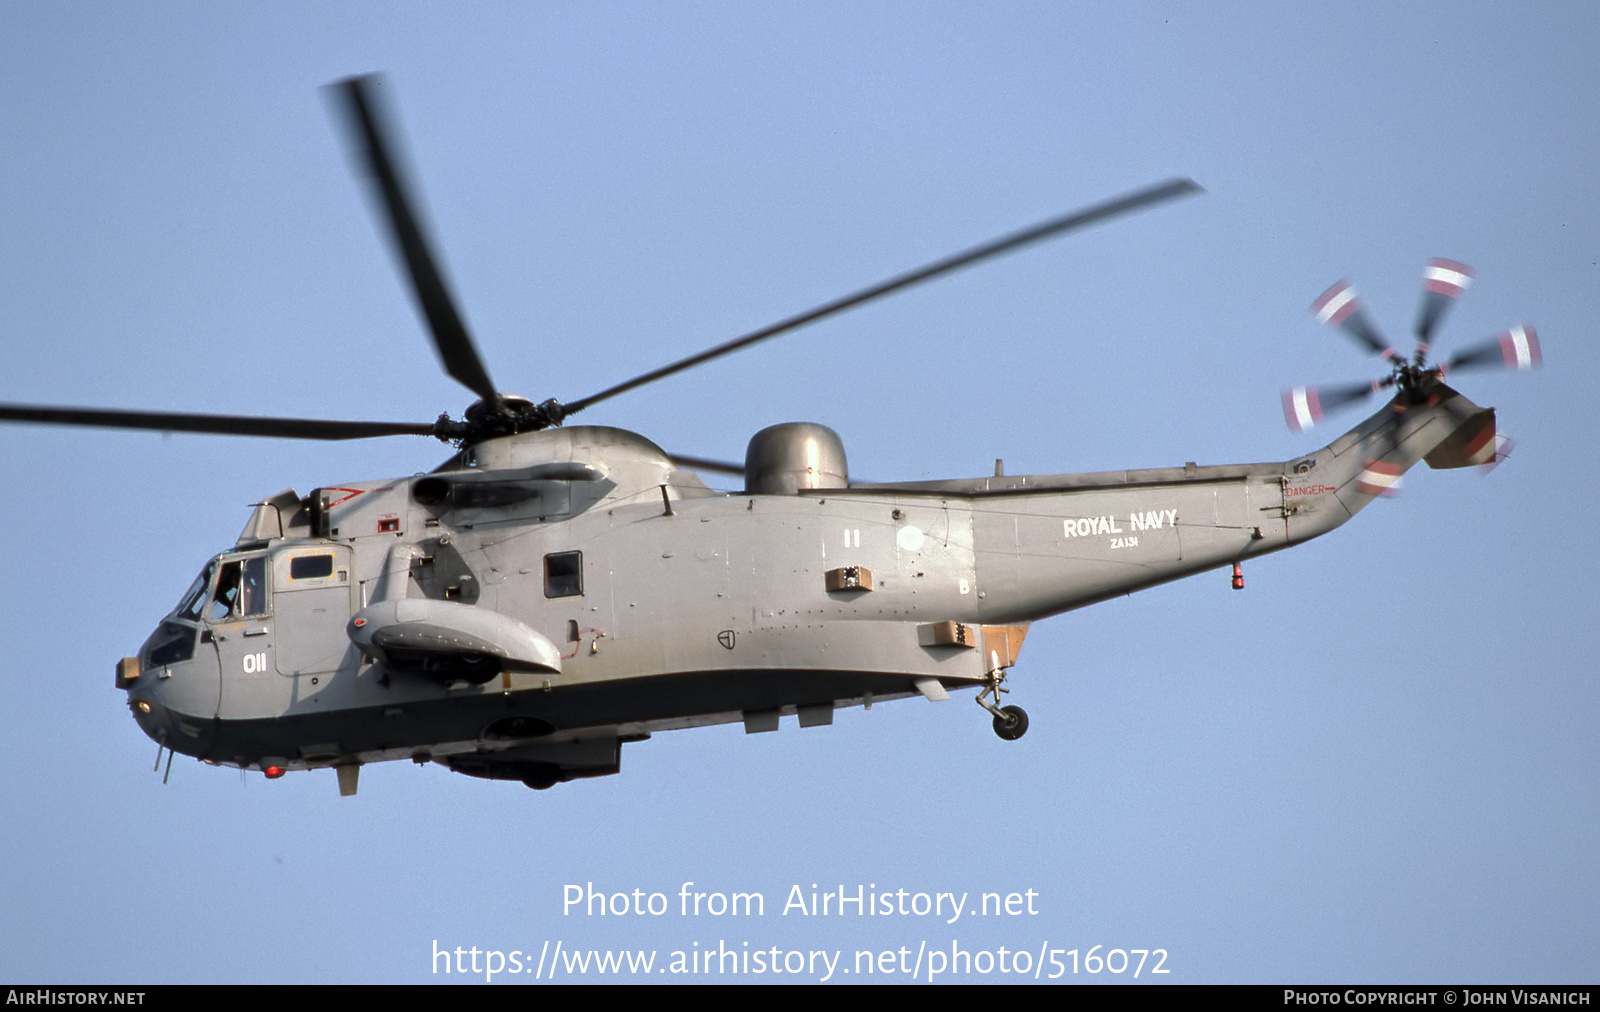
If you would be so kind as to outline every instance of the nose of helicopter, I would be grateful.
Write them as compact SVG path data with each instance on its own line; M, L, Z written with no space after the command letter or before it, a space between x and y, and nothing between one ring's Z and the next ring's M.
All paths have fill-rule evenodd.
M116 687L128 692L128 704L138 725L153 740L187 754L200 754L207 731L214 723L220 700L220 667L216 651L197 641L200 637L198 628L174 628L175 623L163 623L135 656L124 658L116 664Z

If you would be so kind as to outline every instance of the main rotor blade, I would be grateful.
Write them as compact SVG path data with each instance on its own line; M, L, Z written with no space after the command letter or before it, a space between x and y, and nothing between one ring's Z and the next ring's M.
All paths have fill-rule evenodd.
M42 424L102 427L157 431L325 440L343 440L395 435L435 435L434 423L399 423L280 418L138 411L8 404L0 404L0 421Z
M388 140L395 132L386 125L372 88L379 79L367 76L347 79L338 85L346 99L347 128L362 144L367 165L386 208L392 238L407 267L415 296L425 317L437 349L448 374L488 402L496 399L497 391L469 335L413 210L415 203L408 194L391 153L395 146Z
M615 396L733 352L763 340L777 336L908 287L1013 250L1202 189L1189 179L1175 179L1058 217L936 261L655 370L582 399L562 405L567 416Z
M704 458L675 454L669 454L669 459L678 467L697 471L701 470L743 477L747 472L743 464ZM853 480L850 487L873 484L871 481Z
M742 476L745 472L744 465L723 461L677 454L669 454L669 459L678 467L694 470L704 470L719 473Z

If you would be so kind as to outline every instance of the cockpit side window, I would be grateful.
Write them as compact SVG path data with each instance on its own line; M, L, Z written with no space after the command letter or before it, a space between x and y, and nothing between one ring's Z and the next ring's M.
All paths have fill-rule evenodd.
M233 613L240 589L242 563L238 561L223 564L207 617L214 622L225 620Z
M266 557L262 555L244 560L239 613L241 617L264 615L267 609L266 578Z
M258 556L247 559L229 561L222 564L207 616L210 622L238 620L265 614L267 605L266 582L266 556Z

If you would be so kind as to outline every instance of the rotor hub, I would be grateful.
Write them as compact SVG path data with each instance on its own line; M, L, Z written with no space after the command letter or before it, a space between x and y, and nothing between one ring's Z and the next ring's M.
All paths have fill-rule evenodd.
M435 435L442 440L454 442L459 446L471 445L490 439L559 426L568 412L559 401L552 399L537 403L517 394L498 394L493 398L480 399L467 408L463 420L457 422L442 414L435 427Z

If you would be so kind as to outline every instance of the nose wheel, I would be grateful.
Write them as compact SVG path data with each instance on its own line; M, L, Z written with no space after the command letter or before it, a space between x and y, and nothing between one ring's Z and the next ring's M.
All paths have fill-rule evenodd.
M997 736L1006 741L1012 741L1022 738L1029 726L1028 715L1022 707L1015 705L998 706L998 701L1001 693L1009 693L1009 689L1003 684L1006 679L1005 669L995 666L989 673L989 683L975 698L975 702L993 715L993 729Z

